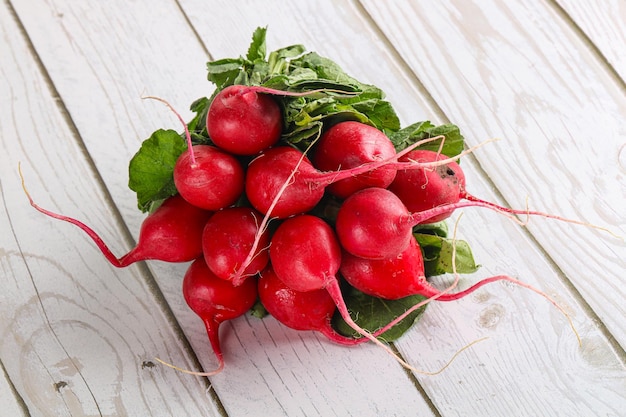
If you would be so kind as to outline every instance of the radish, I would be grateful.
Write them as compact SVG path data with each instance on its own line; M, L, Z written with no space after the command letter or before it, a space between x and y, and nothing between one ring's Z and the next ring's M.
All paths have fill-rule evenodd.
M366 259L346 253L343 254L340 270L341 276L351 285L365 294L385 299L394 300L414 295L421 295L427 298L435 298L439 301L450 301L459 299L494 280L489 278L478 283L464 291L450 294L439 291L428 282L424 274L424 267L422 253L415 239L411 239L406 249L395 257L379 260ZM499 276L497 280L505 278Z
M194 372L177 369L187 373L204 376L214 375L222 371L224 367L224 361L219 340L219 327L222 322L236 318L244 314L253 306L257 299L257 280L250 279L237 287L233 286L230 282L219 278L211 272L201 256L191 264L184 277L182 289L185 300L189 306L204 322L209 340L218 362L218 366L214 371L206 372Z
M419 212L450 203L455 203L461 200L463 191L465 187L465 176L460 166L455 162L451 162L445 165L424 169L398 170L395 178L388 188L392 192L397 195L410 212ZM446 158L446 156L430 150L413 150L398 160L401 161L432 162ZM453 211L448 211L429 219L432 223L446 219L451 215Z
M402 202L392 191L382 188L372 187L357 192L344 201L338 211L335 226L336 232L343 248L353 255L369 259L384 259L396 256L406 249L412 237L412 229L415 225L431 221L431 219L459 208L471 206L480 206L498 210L498 208L483 202L472 201L451 203L436 207L420 212L411 213Z
M400 319L395 320L374 334L367 331L354 322L350 315L342 295L337 277L337 273L341 263L341 248L332 228L323 220L313 215L304 214L286 219L277 229L272 237L270 249L270 261L276 275L285 285L294 290L304 292L325 289L331 297L344 321L354 330L383 349L392 356L403 366L416 372L423 372L413 367L402 359L376 337L384 332L397 323Z
M243 263L250 252L259 228L259 224L263 216L254 209L246 207L234 207L221 210L215 213L207 222L202 235L202 244L205 261L213 273L221 279L232 280L236 271ZM254 275L261 271L269 261L269 234L267 230L261 232L257 248L253 253L251 261L241 273L246 277Z
M195 145L183 152L176 161L173 174L175 186L181 196L190 203L201 208L214 211L230 206L236 202L244 190L244 170L239 161L232 155L210 145Z
M254 155L273 145L279 140L282 130L282 116L280 108L271 96L259 93L263 89L240 85L231 85L220 91L214 98L209 108L206 123L208 134L215 145L227 151L237 155Z
M335 303L327 290L321 289L303 292L294 290L288 286L276 275L270 265L261 273L258 283L259 298L262 304L269 313L281 323L295 330L310 330L320 332L333 342L344 345L355 345L368 339L355 339L343 336L336 332L331 325L331 320L336 309Z
M465 290L454 293L448 293L458 285L459 278L454 261L456 257L456 226L452 247L452 271L455 278L453 283L447 288L441 291L435 288L427 282L424 276L423 258L417 242L413 239L406 250L395 258L382 260L369 260L357 257L344 253L340 270L343 276L351 285L365 293L370 295L388 299L396 299L412 295L421 295L427 298L408 309L375 333L377 335L383 333L403 320L413 312L434 300L443 301L452 301L460 299L487 284L498 281L507 281L528 289L542 296L554 305L567 319L580 345L582 343L579 335L569 314L552 298L540 290L524 282L506 275L491 276L480 281Z
M320 138L315 147L315 152L312 161L315 167L322 171L332 171L357 167L365 163L389 159L396 154L394 146L390 139L380 129L355 121L345 121L337 124L328 129ZM327 188L329 192L338 197L345 199L356 191L373 186L384 188L388 187L396 176L396 169L391 166L384 166L375 170L349 178L344 179L331 184Z
M202 228L213 213L191 205L179 196L174 196L167 199L152 213L146 217L142 223L137 244L134 248L121 258L117 258L94 230L78 220L45 209L36 204L24 188L31 204L35 209L48 216L74 224L86 233L96 244L108 261L115 267L125 267L135 262L147 260L157 260L169 262L188 262L202 255Z

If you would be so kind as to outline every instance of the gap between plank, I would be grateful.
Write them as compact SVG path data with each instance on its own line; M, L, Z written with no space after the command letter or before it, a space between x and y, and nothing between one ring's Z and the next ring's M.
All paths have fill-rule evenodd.
M582 28L562 6L557 0L546 0L546 4L553 9L553 10L557 15L589 51L599 62L600 66L604 68L609 76L619 87L622 92L626 94L626 82L619 74L615 68Z
M27 47L35 61L38 69L60 113L71 131L73 140L77 143L96 180L103 195L105 203L110 207L116 223L121 230L124 242L134 248L136 242L125 222L93 160L68 109L65 104L43 62L30 38L26 29L13 6L10 0L5 0L8 9L26 43ZM184 350L190 357L192 364L199 369L203 369L197 356L157 283L155 278L145 262L139 262L137 266L149 289L162 310L167 321L171 326L174 333L181 343ZM209 378L204 378L205 387L218 412L224 417L229 417ZM187 15L183 13L188 23ZM206 52L206 47L202 44L203 48Z
M12 395L22 412L22 415L26 417L30 417L31 414L23 398L19 393L13 383L13 382L9 376L3 362L0 359L0 369L2 370L2 374L4 375Z
M188 15L185 11L179 0L174 0L180 12L190 28L192 32L201 46L205 53L209 62L214 60L213 56L212 56L202 38L193 25L191 20Z

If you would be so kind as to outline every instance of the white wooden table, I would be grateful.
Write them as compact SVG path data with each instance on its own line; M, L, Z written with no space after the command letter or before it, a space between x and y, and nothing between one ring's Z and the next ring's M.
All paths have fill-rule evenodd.
M254 28L268 25L268 49L299 43L340 63L347 72L386 91L405 125L420 120L459 124L470 146L492 137L502 138L465 159L469 190L485 198L518 207L526 206L594 223L626 237L626 4L623 0L409 1L305 1L145 0L8 0L0 3L0 400L1 416L426 416L619 416L626 411L626 242L595 229L535 218L525 229L488 210L465 209L459 235L470 243L482 270L462 278L461 287L495 274L510 274L549 293L570 313L583 341L580 347L564 316L542 297L521 287L495 283L458 302L431 304L422 320L394 346L417 369L437 370L461 347L484 336L489 338L466 351L443 372L433 377L408 373L375 345L341 348L310 332L293 332L271 319L246 316L222 326L226 370L210 379L186 375L154 363L154 356L191 369L212 369L215 365L201 321L187 307L179 290L185 266L151 262L119 270L109 265L90 240L75 227L43 216L30 207L20 185L17 166L20 161L31 193L42 206L76 217L95 228L120 256L133 246L143 215L137 210L133 193L128 188L128 162L143 140L159 127L181 129L164 105L139 98L145 94L161 96L183 111L194 99L211 93L204 66L208 60L244 54Z

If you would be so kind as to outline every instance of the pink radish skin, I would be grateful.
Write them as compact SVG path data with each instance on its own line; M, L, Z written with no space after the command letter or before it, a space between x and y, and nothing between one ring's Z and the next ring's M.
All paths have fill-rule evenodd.
M232 280L236 272L246 259L250 252L256 236L259 231L259 225L263 216L254 209L246 207L233 207L218 211L209 219L204 228L202 238L202 244L205 261L213 273L221 279ZM269 263L269 234L266 229L260 236L257 248L250 262L242 273L245 278L259 273Z
M271 96L262 93L257 88L239 85L233 85L223 89L214 98L210 106L207 117L207 129L209 136L215 145L227 151L237 155L254 155L273 145L279 140L282 130L282 116L280 108Z
M283 283L269 265L261 274L258 283L259 299L268 312L277 320L288 327L297 330L317 331L321 333L334 343L350 346L358 344L367 339L356 339L343 336L336 332L331 325L331 320L336 309L336 305L329 293L324 289L313 290L304 292L294 290Z
M219 327L222 322L236 318L243 315L253 306L257 299L257 281L251 278L238 287L233 286L230 282L219 278L210 271L203 258L199 258L190 265L183 279L183 295L188 305L204 322L210 344L218 361L218 367L213 371L200 373L188 372L198 375L209 376L214 375L222 371L224 367L224 361L219 339Z
M393 143L383 132L376 128L356 121L345 121L337 124L328 129L320 138L315 147L315 152L312 161L314 166L321 171L334 171L358 167L366 163L389 159L393 157L396 153ZM396 169L392 166L384 166L372 171L338 181L328 186L327 190L335 196L344 199L358 190L374 186L384 188L388 187L396 176Z
M129 252L120 258L116 257L96 232L83 223L75 219L49 211L37 205L27 193L31 205L39 211L51 217L71 223L83 230L96 244L108 261L115 267L125 267L135 262L149 260L157 260L169 262L188 262L202 255L202 229L212 213L189 204L179 195L167 199L152 213L146 217L141 226L137 245Z
M205 145L196 145L182 153L177 160L174 169L174 183L181 196L190 203L206 210L214 211L230 206L236 202L244 190L244 169L238 160L233 156L213 146Z

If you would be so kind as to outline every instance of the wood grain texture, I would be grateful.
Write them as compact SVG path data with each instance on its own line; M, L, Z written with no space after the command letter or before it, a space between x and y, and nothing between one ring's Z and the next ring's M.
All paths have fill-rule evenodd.
M623 23L626 22L626 3L622 0L608 0L589 2L582 2L574 0L557 0L557 3L586 35L592 43L605 58L622 80L626 80L626 30Z
M21 412L20 397L30 415L219 415L240 416L253 415L280 416L539 415L554 416L619 415L626 405L626 375L623 350L609 338L624 342L623 275L626 246L597 231L536 219L528 227L532 234L492 212L466 209L460 223L460 237L469 241L482 270L461 280L461 288L490 275L508 273L546 292L568 311L583 340L580 348L564 316L540 295L512 284L493 284L458 302L436 304L396 346L415 368L432 371L442 367L461 346L486 336L437 376L411 376L375 346L348 349L329 344L319 335L287 329L270 317L262 320L246 316L223 325L221 334L227 370L207 381L149 363L153 356L195 370L194 353L205 370L215 366L201 321L186 306L179 287L186 266L153 262L124 270L112 269L77 228L42 217L28 207L13 166L21 159L31 191L43 205L82 218L102 234L116 254L128 251L143 219L126 184L128 161L149 133L160 127L180 129L177 121L161 103L140 100L143 93L166 97L187 119L187 104L212 90L205 73L206 59L237 56L246 50L255 27L268 25L268 50L298 42L339 62L349 73L386 91L404 124L425 119L458 123L472 145L496 134L506 139L484 148L464 162L471 191L483 197L523 207L528 194L531 206L598 223L626 236L625 195L626 152L624 148L626 104L604 64L552 6L535 2L513 4L449 1L436 3L347 1L281 2L170 0L160 2L21 0L11 2L27 33L20 32L3 4L0 8L0 56L0 106L13 111L0 119L0 196L0 270L4 279L0 287L0 357L7 377L0 387L14 385L16 394L0 394L0 408ZM49 87L26 45L30 41L53 85ZM450 276L436 280L441 288L450 282ZM181 336L168 308L183 329Z

